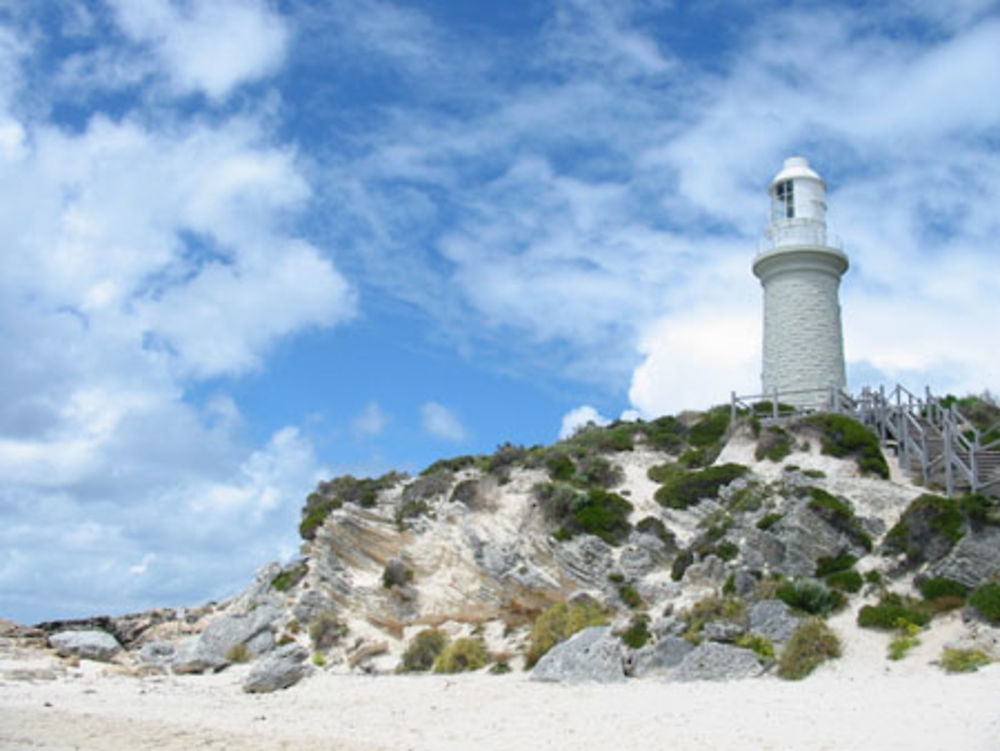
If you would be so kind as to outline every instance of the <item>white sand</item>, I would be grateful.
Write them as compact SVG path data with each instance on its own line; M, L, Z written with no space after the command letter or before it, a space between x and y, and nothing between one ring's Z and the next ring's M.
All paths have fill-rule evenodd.
M885 636L872 634L869 647L823 667L804 683L789 683L772 678L726 683L669 684L655 681L632 681L619 685L555 685L530 682L525 675L399 676L372 677L319 674L288 690L269 695L247 696L239 687L246 665L216 675L143 678L101 675L101 667L87 662L77 675L50 681L0 681L0 748L85 749L192 748L393 750L588 749L828 749L991 749L1000 748L1000 663L972 675L946 676L916 654L900 664L899 676L879 671L889 664L868 651L884 653Z

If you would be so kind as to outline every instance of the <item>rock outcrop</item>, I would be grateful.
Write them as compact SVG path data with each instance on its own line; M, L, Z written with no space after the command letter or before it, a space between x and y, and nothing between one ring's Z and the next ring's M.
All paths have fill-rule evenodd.
M100 630L83 630L79 631L62 631L49 637L49 644L56 650L59 655L64 657L73 656L103 662L108 662L122 651L122 645L112 635Z
M592 627L583 630L566 641L556 646L540 659L532 671L531 679L538 681L575 683L586 682L607 683L625 681L625 677L620 641L612 635L610 627Z

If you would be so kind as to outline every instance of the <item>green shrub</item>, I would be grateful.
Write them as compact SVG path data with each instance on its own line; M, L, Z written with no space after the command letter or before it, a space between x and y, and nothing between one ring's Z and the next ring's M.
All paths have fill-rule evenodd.
M561 452L551 452L545 460L545 466L551 479L555 481L569 481L576 475L576 465L570 456Z
M778 426L771 426L764 429L759 436L755 450L755 460L760 461L767 459L773 462L778 462L790 455L792 448L792 439L788 432Z
M271 581L271 587L278 591L283 592L289 590L299 582L305 576L308 571L307 563L301 562L278 573Z
M398 559L393 559L384 567L381 579L382 585L385 589L390 589L396 586L400 587L405 586L413 580L413 571L404 563Z
M820 582L805 579L785 583L778 588L775 596L795 610L824 617L842 608L846 603L845 596L838 591L829 589Z
M759 510L770 495L769 489L760 483L755 481L751 481L731 495L727 508L733 512L753 512Z
M905 554L910 565L936 560L946 555L965 534L963 512L957 500L929 494L924 494L911 502L898 521L885 536L884 547L888 552Z
M688 441L692 446L700 448L710 446L720 442L729 426L730 420L730 406L719 406L708 411L690 429L688 435Z
M412 638L403 654L400 668L401 672L416 672L430 670L438 657L447 646L448 638L443 632L433 628L422 630Z
M832 557L820 557L817 561L815 575L818 577L824 577L830 574L847 570L852 568L857 561L857 558L846 551L843 551L836 556Z
M477 670L488 664L489 657L485 642L480 638L471 638L467 637L458 639L446 645L435 661L433 668L434 672L448 674Z
M378 491L390 488L405 479L405 474L391 472L378 478L356 478L350 475L343 476L319 483L317 490L309 495L302 510L302 517L299 530L303 539L310 540L314 538L316 530L333 510L341 508L346 502L364 507L371 507L376 504Z
M607 618L602 609L595 603L585 602L573 604L560 603L553 606L541 614L533 625L526 654L526 668L530 668L554 646L587 627L607 625Z
M246 663L252 658L252 654L247 644L243 643L239 643L230 648L225 655L225 659L232 663Z
M825 622L817 618L810 618L800 624L783 650L778 665L778 675L785 680L800 680L806 677L819 665L826 660L838 658L841 654L841 646L838 638Z
M635 433L642 432L634 422L616 422L606 426L587 425L581 428L570 437L557 444L581 455L591 453L625 452L633 450Z
M564 539L583 533L596 535L609 544L618 546L626 539L632 530L627 518L634 508L632 504L620 496L600 489L592 489L584 495L580 495L573 501L569 513L562 521L562 525L558 531Z
M877 570L870 570L865 573L863 578L865 582L874 586L882 586L884 583L884 579L881 573Z
M802 471L802 474L807 477L814 479L818 479L825 478L826 476L825 472L821 470L817 469L807 469Z
M975 649L961 649L945 648L938 660L939 665L948 673L959 673L976 672L979 668L990 664L991 660L989 656L981 650Z
M851 593L856 593L860 591L863 585L863 580L861 575L857 572L853 570L845 570L831 573L825 577L825 581L829 587L841 591Z
M727 540L718 544L715 548L715 554L724 561L730 561L736 558L740 552L738 546L732 542Z
M873 546L870 536L862 529L851 508L848 504L822 489L817 487L810 487L806 489L810 499L807 507L828 523L848 536L853 542L867 551L871 551Z
M712 463L718 455L721 449L720 445L701 448L693 448L686 451L678 458L678 463L684 467L690 469L694 469L706 467Z
M674 417L664 416L643 425L641 430L648 444L658 449L672 453L678 451L684 444L686 430L681 422Z
M898 624L899 632L889 644L888 653L889 660L897 661L903 659L913 648L920 644L918 636L922 627L904 620L901 620Z
M723 465L710 467L676 476L656 491L655 498L662 505L677 509L684 509L699 502L702 498L712 498L717 496L720 489L746 473L749 468L738 464L729 463Z
M774 658L775 652L773 644L771 640L765 636L753 633L741 635L735 642L736 646L753 650L762 660L769 660Z
M325 651L338 643L348 633L348 627L336 615L332 610L318 614L309 624L309 634L314 650L319 651Z
M686 471L683 466L676 462L671 461L652 466L647 471L647 475L650 480L660 484L664 484L681 475L685 475Z
M669 531L661 520L654 517L649 516L644 518L637 523L635 528L639 532L656 536L662 541L669 546L674 546L676 542L674 535Z
M894 630L902 620L922 627L928 624L931 619L930 615L918 608L916 603L895 593L884 593L877 605L864 605L858 613L857 622L860 627L887 630Z
M476 466L482 457L471 455L465 455L451 458L438 460L433 463L420 472L420 476L425 476L432 475L444 472L451 473L457 472L467 468Z
M620 572L613 572L608 574L607 578L609 582L616 584L623 584L625 580L624 574Z
M769 529L781 520L784 515L780 513L773 512L767 514L758 521L756 525L758 529L765 531Z
M681 581L686 570L694 561L694 556L692 551L688 550L683 550L676 555L672 564L671 571L671 577L673 581Z
M619 596L624 604L631 609L636 609L641 607L644 603L638 591L633 585L626 584L619 587L618 592Z
M649 616L645 614L638 614L632 618L629 626L621 635L621 641L632 649L638 649L644 646L651 639L651 634L648 628L649 620Z
M964 601L967 597L969 592L969 588L963 584L954 580L942 577L923 580L919 585L919 589L923 597L927 600L936 600L942 598L959 598Z
M488 672L493 675L502 675L510 673L512 669L506 659L497 659L490 668Z
M313 664L317 667L321 668L326 666L327 662L327 657L322 653L318 652L313 654L311 660Z
M820 414L805 418L804 422L821 430L821 448L823 453L838 458L853 457L860 473L875 475L884 479L889 479L888 465L882 453L877 436L862 424L844 415L830 414Z
M579 474L573 479L578 483L585 486L606 489L621 484L624 479L624 472L620 466L613 464L605 458L600 456L592 457L588 456L580 461Z
M1000 624L1000 582L995 582L982 585L975 589L969 597L968 602L973 607L987 620L993 624Z

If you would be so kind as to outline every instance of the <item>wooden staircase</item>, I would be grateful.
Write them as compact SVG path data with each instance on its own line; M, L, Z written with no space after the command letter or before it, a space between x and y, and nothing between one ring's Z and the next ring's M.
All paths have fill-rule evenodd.
M987 442L983 437L995 435L999 425L984 431L979 430L952 403L946 406L941 398L933 396L928 388L920 398L898 384L892 391L865 389L856 398L838 389L815 390L825 395L826 411L848 415L869 427L879 438L884 447L896 455L903 470L928 487L940 487L950 496L968 493L980 493L1000 497L1000 439ZM804 392L775 393L771 394L739 397L732 393L732 414L734 418L740 409L748 408L763 417L777 420L800 414L803 410L789 409L782 399L791 396L801 396ZM772 405L762 413L760 409L761 400Z

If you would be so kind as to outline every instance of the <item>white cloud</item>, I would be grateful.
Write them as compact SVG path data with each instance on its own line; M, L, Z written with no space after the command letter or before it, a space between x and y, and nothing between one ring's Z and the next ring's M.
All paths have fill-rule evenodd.
M424 430L433 437L455 442L460 442L466 439L466 431L459 417L450 409L434 401L423 404L421 408L421 417Z
M560 440L570 437L581 428L588 425L605 426L611 421L604 417L593 407L589 405L581 405L565 414L562 419L559 434Z
M134 41L148 45L162 65L173 88L179 93L202 92L213 100L222 100L240 85L258 80L274 73L283 63L290 36L284 21L261 0L189 0L185 2L170 0L112 0L121 29Z
M352 429L356 435L364 437L374 437L380 435L388 422L389 418L376 402L370 402L352 422Z

